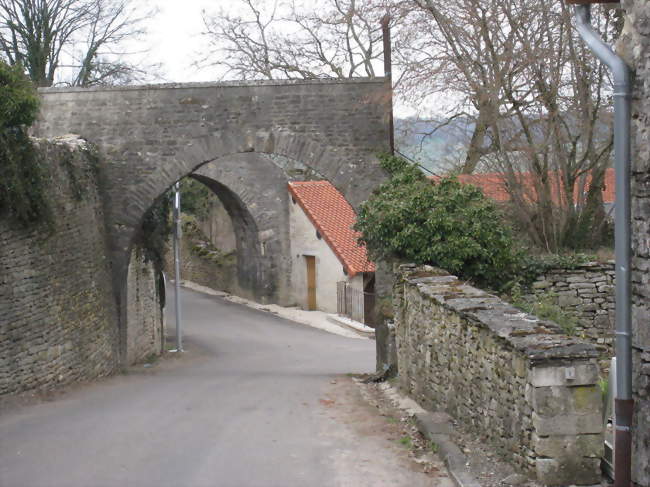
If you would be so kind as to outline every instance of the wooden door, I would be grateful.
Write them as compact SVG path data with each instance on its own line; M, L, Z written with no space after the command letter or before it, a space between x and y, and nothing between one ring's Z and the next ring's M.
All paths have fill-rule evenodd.
M316 310L316 267L315 256L305 256L306 260L307 274L307 310Z

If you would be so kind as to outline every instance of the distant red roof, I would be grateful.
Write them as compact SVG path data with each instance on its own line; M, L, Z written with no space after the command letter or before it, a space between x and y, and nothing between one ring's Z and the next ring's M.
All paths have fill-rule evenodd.
M326 181L308 181L304 182L288 182L289 191L338 258L350 277L362 272L375 272L375 266L373 262L369 261L365 247L357 244L360 233L353 230L352 226L356 223L356 213L340 192L333 185Z
M474 185L483 191L484 195L498 202L510 201L510 196L505 186L505 176L500 173L484 173L482 174L464 174L458 175L458 179L461 183ZM614 203L615 199L615 180L614 169L606 169L604 181L603 198L603 203ZM533 177L531 173L519 173L517 176L519 183L530 189L530 194L534 193ZM557 195L561 193L557 189L558 183L552 183L553 198L557 201ZM438 176L434 176L429 179L437 181L442 178ZM588 188L590 179L591 178L587 177L585 192Z

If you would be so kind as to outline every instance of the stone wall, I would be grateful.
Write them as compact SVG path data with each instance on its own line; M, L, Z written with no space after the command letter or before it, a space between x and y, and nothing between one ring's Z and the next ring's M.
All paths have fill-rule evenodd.
M164 317L161 304L165 298L159 294L165 291L161 281L161 276L152 262L145 259L142 252L135 249L131 255L128 274L128 293L126 361L129 366L161 353L163 345L164 333Z
M633 298L632 316L634 357L633 372L633 386L635 398L635 409L633 425L633 481L644 487L650 486L650 142L650 3L646 0L622 0L626 13L624 31L618 48L636 72L636 81L633 96L632 187L632 287Z
M21 228L6 218L0 217L0 395L53 388L78 381L94 379L114 372L119 366L119 342L118 317L112 285L103 207L97 183L97 175L101 164L81 139L68 137L52 141L38 140L39 149L44 155L49 172L47 193L53 216L53 229L50 233L43 225L28 230ZM161 298L152 264L144 262L134 251L131 259L127 285L128 289L127 362L131 364L161 351L162 325Z
M613 354L613 349L615 318L615 270L613 262L603 263L592 262L569 268L549 268L535 280L532 285L533 294L538 295L551 294L562 309L574 314L579 320L579 325L576 331L577 335L587 339L598 346L602 359L609 359Z
M561 334L558 326L524 314L496 297L469 286L442 271L411 266L400 266L400 275L393 291L394 301L397 353L400 386L422 405L449 413L467 430L491 443L501 454L524 470L534 473L539 481L547 485L594 484L600 481L600 456L602 452L602 401L597 382L599 373L595 346Z
M250 299L255 299L250 291L239 286L237 275L237 254L233 251L223 252L212 245L208 238L198 226L191 220L184 216L184 221L180 247L181 279L193 282L214 289ZM164 269L169 279L174 279L174 262L173 245L170 241L165 254Z
M0 394L13 393L33 389L44 389L110 374L118 365L118 340L117 317L111 284L111 277L106 248L102 208L91 164L83 152L81 140L72 140L72 144L39 142L40 150L44 152L51 175L48 194L54 215L54 230L51 235L41 227L30 230L20 229L6 219L0 217ZM70 183L70 174L75 174L79 187L85 188L80 199L74 196L75 192Z

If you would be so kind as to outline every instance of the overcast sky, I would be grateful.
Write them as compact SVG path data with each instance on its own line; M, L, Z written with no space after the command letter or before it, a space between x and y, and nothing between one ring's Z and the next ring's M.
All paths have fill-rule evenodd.
M233 3L228 0L150 0L149 4L158 9L158 14L149 22L147 40L152 47L151 51L146 55L147 61L161 64L163 79L155 82L192 82L215 81L219 79L221 72L214 68L198 69L192 65L202 56L206 54L205 40L202 40L200 34L203 29L201 12L204 8L209 12L217 13L221 8L233 7ZM413 115L415 111L413 107L408 107L396 100L395 111L397 116L403 117Z
M196 60L201 50L200 34L202 30L201 10L205 8L211 10L220 5L223 0L156 0L151 2L159 9L159 13L151 22L149 26L149 38L152 45L150 56L150 61L162 63L163 74L168 81L186 82L197 81L207 81L216 79L216 72L209 70L197 70L190 65Z

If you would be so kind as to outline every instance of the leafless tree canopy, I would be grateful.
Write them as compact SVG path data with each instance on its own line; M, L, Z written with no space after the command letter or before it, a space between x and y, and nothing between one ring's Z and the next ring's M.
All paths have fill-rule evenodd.
M143 21L147 14L139 13L132 0L0 0L0 52L10 64L20 63L25 67L32 80L40 86L51 86L57 82L81 86L101 84L112 84L136 80L145 74L143 68L124 61L124 40L137 40L144 32ZM64 78L59 74L63 71L67 72Z
M242 13L231 14L222 10L218 12L204 12L205 37L210 44L210 54L200 61L200 65L216 65L226 69L226 76L242 79L261 78L265 79L282 78L347 78L356 76L373 77L384 72L377 73L377 68L382 69L382 31L379 20L386 14L387 4L369 0L327 0L316 4L294 0L288 2L247 0L234 0L229 6Z

